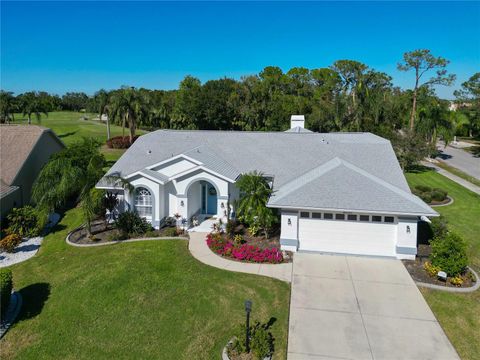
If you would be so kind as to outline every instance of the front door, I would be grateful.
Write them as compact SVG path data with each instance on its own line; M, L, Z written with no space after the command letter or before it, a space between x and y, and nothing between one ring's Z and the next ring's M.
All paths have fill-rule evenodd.
M206 188L207 196L206 195L207 201L207 213L209 214L216 215L217 213L217 193L215 187L210 184L207 184Z

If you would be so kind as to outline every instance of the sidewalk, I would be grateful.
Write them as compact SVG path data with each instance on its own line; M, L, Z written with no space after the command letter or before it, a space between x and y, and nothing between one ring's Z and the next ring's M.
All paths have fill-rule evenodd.
M433 168L439 173L444 176L464 187L473 192L479 195L480 195L480 187L477 186L441 168L432 163L423 160L422 165Z
M206 244L206 237L208 233L204 232L190 232L189 249L194 258L206 264L218 268L230 271L246 273L270 277L291 283L292 274L292 263L276 264L266 264L244 263L226 259L214 254Z

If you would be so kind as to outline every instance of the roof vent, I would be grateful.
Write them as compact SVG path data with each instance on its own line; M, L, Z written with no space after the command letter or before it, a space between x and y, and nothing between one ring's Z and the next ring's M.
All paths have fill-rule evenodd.
M151 154L152 151L149 149L148 151L147 149L147 154Z
M290 128L292 129L296 127L305 128L305 116L303 115L291 115L291 126Z

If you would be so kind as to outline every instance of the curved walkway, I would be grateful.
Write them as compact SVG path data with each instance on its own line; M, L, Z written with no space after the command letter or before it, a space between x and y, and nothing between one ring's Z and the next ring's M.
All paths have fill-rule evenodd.
M244 263L225 259L212 252L206 243L206 237L208 233L202 232L191 232L190 234L189 249L194 258L206 264L218 268L231 271L267 276L287 282L291 283L292 273L292 263L276 264L266 264Z

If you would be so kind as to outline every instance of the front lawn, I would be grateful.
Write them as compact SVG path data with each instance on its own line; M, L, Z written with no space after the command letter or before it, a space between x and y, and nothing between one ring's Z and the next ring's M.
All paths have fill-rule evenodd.
M69 210L54 233L46 237L39 253L29 261L13 266L15 288L20 290L24 299L24 306L19 320L0 342L0 358L37 359L41 358L74 359L121 358L156 359L216 359L238 324L244 322L244 299L253 299L252 318L264 322L276 318L272 330L275 340L275 359L286 358L289 299L290 288L288 284L266 277L229 272L204 265L190 256L186 241L178 240L131 243L92 248L74 248L65 243L66 233L80 224L79 209Z
M480 291L467 294L458 294L426 289L421 289L424 296L451 341L460 355L462 359L477 359L480 352ZM464 237L468 244L468 251L471 265L479 274L480 265L480 196L468 190L434 171L425 171L416 173L407 173L406 177L411 187L422 185L445 189L454 200L453 204L447 206L434 208L437 212L441 213L448 221L451 228Z

